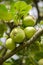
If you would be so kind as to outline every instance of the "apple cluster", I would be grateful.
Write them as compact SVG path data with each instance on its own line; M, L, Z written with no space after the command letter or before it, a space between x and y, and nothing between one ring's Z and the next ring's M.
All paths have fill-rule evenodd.
M24 24L22 25L26 27L22 28L24 27L14 27L11 32L10 35L10 39L9 37L6 41L6 48L10 49L11 50L15 49L16 45L16 43L20 43L24 41L25 39L29 39L35 34L36 30L34 27L35 23L36 23L35 19L31 16L28 16L24 17L24 18L22 22Z

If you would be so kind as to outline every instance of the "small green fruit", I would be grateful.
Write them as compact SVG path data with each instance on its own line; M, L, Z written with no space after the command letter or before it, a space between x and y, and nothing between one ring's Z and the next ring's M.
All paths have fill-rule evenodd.
M39 60L38 63L39 65L43 65L43 58Z
M36 22L32 16L28 16L24 17L23 21L23 25L26 26L34 26Z
M42 21L41 19L40 24L43 25L43 20Z
M13 40L10 38L6 40L6 48L10 49L8 50L13 50L15 48L15 44Z
M26 27L24 30L26 37L29 39L35 34L36 30L34 27Z
M20 28L14 28L11 32L10 36L13 40L14 39L15 42L19 43L23 41L25 37L25 35L24 31Z

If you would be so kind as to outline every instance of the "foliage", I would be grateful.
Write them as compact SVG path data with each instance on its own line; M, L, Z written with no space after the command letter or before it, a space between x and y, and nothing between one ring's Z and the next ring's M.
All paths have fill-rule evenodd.
M27 35L28 37L29 33L30 33L30 35L31 37L31 34L33 35L35 34L32 34L34 32L33 30L34 29L35 29L35 32L36 32L41 28L43 28L43 22L42 18L40 22L39 20L41 19L37 19L37 21L33 16L32 17L29 13L32 8L32 4L31 6L32 2L34 5L33 0L12 0L14 1L10 0L5 0L3 4L2 2L4 1L0 1L0 58L5 56L6 58L5 54L6 55L10 53L10 51L13 51L10 49L17 50L15 49L23 44L25 45L26 43L25 44L26 41L32 39L30 38L28 40L25 34L25 32L26 32L29 30L25 31L24 30L26 27L32 27L33 29L32 29L33 32L30 31L30 32L29 31ZM35 42L31 42L33 43L29 45L31 46L28 46L17 52L16 54L19 58L17 60L15 56L15 58L11 57L2 64L5 65L38 65L38 61L43 58L43 35L41 36L38 38L37 38ZM23 22L25 17L28 17L26 16L30 16L30 20L29 21L27 20L26 19L27 23L31 20L31 22L32 22L33 19L35 22L36 23L32 26L31 24L33 23L31 23L30 22L28 26L25 24L27 26L24 26ZM6 46L6 42L11 36L11 40L9 41L8 42L8 49ZM5 41L4 44L1 40L3 37L7 39ZM24 38L23 36L24 34ZM12 37L13 35L13 39ZM13 48L14 47L16 48Z

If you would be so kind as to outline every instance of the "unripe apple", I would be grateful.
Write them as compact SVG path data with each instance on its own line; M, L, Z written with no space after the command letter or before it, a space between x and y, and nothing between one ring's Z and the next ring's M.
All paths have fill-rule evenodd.
M24 30L26 37L29 39L35 34L36 30L34 27L26 27Z
M6 41L6 48L10 49L8 50L13 50L15 48L15 44L13 40L11 39L13 38L8 38Z
M39 60L38 63L39 65L43 65L43 58Z
M41 19L40 24L43 25L43 20L42 21Z
M11 31L10 36L15 42L19 43L23 41L25 37L25 35L24 31L20 28L15 28Z
M23 25L26 26L34 26L36 22L34 18L31 16L27 16L25 17L24 17L23 21Z

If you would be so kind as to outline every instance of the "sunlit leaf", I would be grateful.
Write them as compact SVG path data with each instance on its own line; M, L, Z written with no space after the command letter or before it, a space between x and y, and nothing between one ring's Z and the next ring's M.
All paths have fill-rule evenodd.
M4 4L0 4L0 19L3 20L4 20L8 12L8 11L5 5Z
M31 10L32 6L27 4L26 2L22 1L19 1L15 2L12 6L11 4L11 8L10 11L14 20L15 25L17 22L18 24L18 19L19 21L22 17L23 16L27 15L27 13Z

